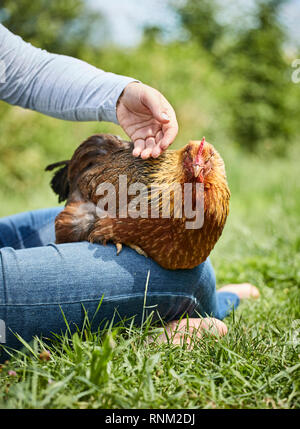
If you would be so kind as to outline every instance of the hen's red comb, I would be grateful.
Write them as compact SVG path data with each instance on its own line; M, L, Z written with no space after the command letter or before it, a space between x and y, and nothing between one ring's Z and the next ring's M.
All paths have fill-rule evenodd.
M201 164L201 158L202 154L205 141L205 137L203 137L200 143L199 148L197 152L196 160L196 164Z

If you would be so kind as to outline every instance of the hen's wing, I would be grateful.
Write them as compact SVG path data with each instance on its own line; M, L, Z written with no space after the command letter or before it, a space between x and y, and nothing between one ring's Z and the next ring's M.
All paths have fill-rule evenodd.
M55 224L56 228L56 242L58 243L88 240L89 235L93 228L95 223L99 218L97 215L97 203L99 198L97 195L97 186L104 182L109 182L116 185L119 174L125 171L128 172L126 158L132 157L131 153L133 146L132 142L123 141L116 136L105 134L99 134L92 136L82 143L76 150L71 160L62 169L57 172L52 180L59 191L60 201L67 198L67 203L65 209L57 216ZM55 168L59 163L50 167L49 165L48 169ZM113 235L112 230L110 236L106 239L112 239ZM99 242L106 240L99 237ZM66 189L68 189L68 195L66 195Z

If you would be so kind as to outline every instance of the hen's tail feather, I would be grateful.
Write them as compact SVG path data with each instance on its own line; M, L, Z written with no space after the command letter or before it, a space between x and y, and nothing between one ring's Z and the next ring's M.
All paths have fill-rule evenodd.
M69 194L70 186L69 188L68 173L68 169L70 161L62 161L47 166L45 170L47 171L51 171L61 166L64 166L57 171L56 171L51 181L51 186L54 192L59 196L58 201L61 202L67 199Z
M65 166L69 165L70 161L69 160L65 160L63 161L58 162L48 165L45 169L45 171L51 171L56 168L63 165L64 166Z

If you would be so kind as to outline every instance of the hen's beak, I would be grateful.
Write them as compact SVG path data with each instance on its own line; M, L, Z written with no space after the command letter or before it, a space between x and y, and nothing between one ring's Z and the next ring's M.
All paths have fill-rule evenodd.
M196 164L194 166L193 164L194 177L196 177L196 179L199 175L202 169L202 167L200 165Z

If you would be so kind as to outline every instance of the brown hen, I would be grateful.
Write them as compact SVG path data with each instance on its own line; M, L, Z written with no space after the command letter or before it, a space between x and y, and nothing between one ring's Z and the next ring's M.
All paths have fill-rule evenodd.
M156 159L143 160L132 156L133 144L111 135L99 134L90 137L78 147L70 161L65 161L50 165L45 170L63 167L55 173L51 183L53 189L59 196L59 201L67 200L65 208L55 219L56 243L76 242L85 240L104 244L108 241L115 242L118 254L124 244L153 259L163 267L169 269L179 269L192 268L206 260L221 234L228 214L230 193L226 179L224 164L219 154L204 138L200 141L191 141L180 150L167 150ZM133 192L131 185L138 184L138 191ZM111 184L116 191L109 194ZM200 218L203 213L203 226ZM185 208L191 203L189 210ZM164 198L168 193L170 198Z

